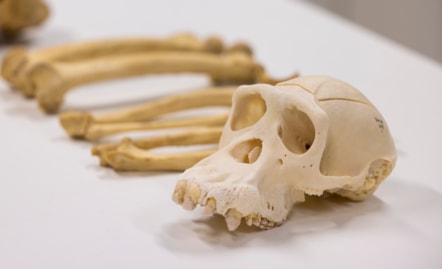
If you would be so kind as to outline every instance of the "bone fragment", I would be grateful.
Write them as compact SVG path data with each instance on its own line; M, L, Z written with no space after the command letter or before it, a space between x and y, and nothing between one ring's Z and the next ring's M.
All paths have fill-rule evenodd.
M190 34L177 34L165 39L151 38L128 38L101 40L75 43L71 43L29 52L23 47L18 46L10 50L5 56L3 61L1 73L4 79L8 81L12 87L21 91L28 97L33 97L35 94L35 90L29 77L30 73L38 64L50 62L58 62L69 63L98 58L136 53L145 53L159 51L185 51L204 52L218 54L222 52L223 48L223 44L220 38L216 37L211 37L202 41ZM236 50L247 51L248 46L238 44Z
M2 0L0 3L0 30L7 35L15 35L25 28L38 25L44 21L49 15L49 10L47 5L43 1L39 0Z
M206 128L194 128L187 131L160 136L150 137L136 140L132 140L127 138L123 139L120 143L113 143L97 145L92 148L92 154L100 158L100 164L103 166L110 166L114 168L118 167L122 170L129 170L133 167L138 167L137 170L144 170L142 163L146 159L148 163L153 160L146 157L145 150L167 146L172 146L212 144L218 143L222 131L222 127L208 127ZM126 156L130 155L132 157L126 159L125 164L115 163L118 159L120 155ZM200 161L195 158L198 156L202 158L207 152L205 153L199 153L199 155L192 155L194 161ZM146 170L154 170L154 167L148 164ZM190 155L180 155L184 158ZM148 156L154 156L153 152ZM137 150L130 150L134 148ZM185 166L183 170L187 168ZM162 170L158 168L157 170Z
M213 87L201 90L170 96L133 107L101 115L95 115L85 112L65 112L60 115L60 122L63 127L70 136L76 138L86 138L88 132L90 127L102 123L111 123L138 122L148 120L158 116L191 108L199 108L209 106L230 106L233 93L237 87L235 86L225 86L223 87Z

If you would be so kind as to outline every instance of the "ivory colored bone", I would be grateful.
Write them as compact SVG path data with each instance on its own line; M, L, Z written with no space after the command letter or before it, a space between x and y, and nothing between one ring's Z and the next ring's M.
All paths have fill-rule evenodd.
M100 81L130 77L150 74L171 73L201 73L206 74L216 81L229 82L235 84L245 84L257 81L262 77L262 67L247 56L241 53L235 53L224 55L216 55L199 53L183 52L159 52L155 53L151 53L124 55L119 56L88 60L69 64L61 63L48 63L39 65L34 68L31 73L31 80L37 92L37 99L40 106L45 112L55 112L61 104L65 93L77 86Z
M274 86L262 84L242 86L235 91L231 111L222 133L217 152L202 160L186 171L180 176L172 196L173 200L185 209L194 209L198 204L206 208L207 213L224 215L229 231L236 230L243 218L248 226L254 225L262 229L269 229L284 223L294 204L305 200L305 195L318 196L330 193L335 194L357 201L362 200L370 196L391 172L396 162L396 151L387 123L375 106L360 92L345 82L326 76L307 76L285 81Z
M90 125L84 138L91 141L95 141L107 136L132 131L155 130L159 129L176 128L190 127L201 126L222 126L225 122L228 116L227 114L225 114L212 116L198 117L187 119L157 121L141 122L108 123L96 123Z
M48 17L49 11L48 7L43 1L39 0L0 0L0 30L1 30L9 34L14 34L21 31L23 29L28 27L35 26L41 23Z
M206 144L214 144L218 143L222 131L222 127L211 127L207 128L195 128L184 132L135 140L131 140L127 138L123 139L120 143L103 144L92 147L92 154L100 158L100 164L103 166L110 166L116 170L133 171L164 170L183 170L193 165L214 152L214 150L208 150L175 154L162 154L149 152L144 150L167 146L197 145Z
M74 138L83 138L90 137L89 132L89 128L97 124L108 123L113 123L136 122L145 121L164 114L170 113L192 108L199 108L209 106L230 106L233 93L237 87L235 86L223 86L218 87L213 87L202 90L196 91L170 96L150 102L126 109L116 111L101 115L92 115L86 112L65 112L60 115L60 123L69 135ZM118 126L116 124L112 126Z
M109 56L122 55L136 53L160 51L194 51L218 54L223 50L223 45L221 40L217 37L211 37L202 41L190 34L177 34L165 39L151 38L125 38L71 43L29 52L23 47L18 46L10 50L5 56L3 61L1 75L10 83L12 87L21 91L28 97L33 97L35 94L35 89L29 79L30 73L36 65L47 62L76 62L84 60ZM247 51L247 44L244 48L236 50L243 51Z

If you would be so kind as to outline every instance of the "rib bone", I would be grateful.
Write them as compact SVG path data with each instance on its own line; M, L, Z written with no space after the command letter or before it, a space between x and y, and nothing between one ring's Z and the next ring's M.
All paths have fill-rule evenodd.
M223 50L223 45L221 40L216 37L210 37L206 40L202 41L190 34L177 34L165 39L145 38L126 38L73 43L42 49L37 51L29 52L23 47L16 47L10 50L5 56L2 66L2 76L10 83L12 87L21 91L28 97L33 97L35 94L35 89L29 79L30 72L34 69L36 65L47 62L76 62L84 60L118 55L122 55L136 53L144 53L156 51L194 51L218 54ZM247 44L242 48L236 50L247 51ZM232 46L233 50L240 44Z
M105 114L101 115L92 115L86 112L65 112L60 115L60 120L61 124L68 134L74 138L89 139L95 136L90 133L90 128L94 129L104 123L114 123L114 124L104 126L118 126L115 123L131 122L130 123L145 121L164 114L192 108L198 108L208 106L230 106L233 93L237 87L235 86L225 86L223 87L213 87L197 91L190 92L167 97L131 108Z
M2 0L0 3L0 30L4 31L7 34L13 35L19 32L26 27L35 26L41 23L48 17L49 11L48 7L43 1L39 0Z
M164 136L151 137L137 140L133 140L126 138L119 143L105 144L94 146L92 150L92 154L100 158L100 164L103 166L110 166L116 170L129 171L170 170L176 170L181 171L190 167L202 159L213 153L216 150L209 150L192 152L167 154L153 153L145 150L159 147L183 145L210 144L217 144L222 131L222 127L212 127L208 128L196 128L185 132L172 134Z

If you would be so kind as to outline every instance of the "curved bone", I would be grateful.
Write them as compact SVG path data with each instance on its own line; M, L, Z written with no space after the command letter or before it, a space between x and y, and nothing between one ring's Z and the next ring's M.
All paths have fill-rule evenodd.
M126 138L119 143L103 144L92 147L92 154L100 158L100 164L103 166L110 166L116 170L133 171L164 170L183 170L193 165L202 159L215 152L214 150L190 152L175 154L161 154L148 152L144 150L167 146L173 146L211 144L216 144L219 140L222 131L222 127L211 127L207 128L197 128L187 131L179 133L134 140Z
M209 106L230 106L233 93L238 87L234 86L213 87L202 90L170 96L150 102L126 109L116 111L101 115L93 115L87 112L65 112L60 115L60 122L63 127L70 136L76 138L85 138L91 125L99 123L111 123L134 122L145 121L164 114L192 108L197 108Z
M2 0L0 3L0 29L9 34L14 34L18 32L27 27L39 25L41 23L47 18L49 14L49 10L47 6L43 1L39 0Z
M12 49L5 55L2 66L1 74L14 88L23 92L27 96L32 98L35 94L35 89L28 77L35 66L41 63L48 62L76 62L84 60L109 56L122 55L136 53L159 51L187 51L204 52L217 54L222 52L223 48L223 42L217 37L209 37L208 39L201 41L191 34L177 34L165 39L149 38L129 38L101 40L66 44L29 52L23 47L16 47ZM243 46L242 51L246 51L247 45Z
M234 53L220 56L210 54L185 52L158 52L156 53L151 53L124 55L119 56L88 60L69 64L61 63L48 63L39 65L34 68L31 73L31 80L37 92L37 99L41 108L47 112L55 112L61 104L65 93L77 86L100 81L130 77L150 74L173 73L204 73L210 76L213 80L236 84L251 83L262 77L262 68L248 56L241 53Z

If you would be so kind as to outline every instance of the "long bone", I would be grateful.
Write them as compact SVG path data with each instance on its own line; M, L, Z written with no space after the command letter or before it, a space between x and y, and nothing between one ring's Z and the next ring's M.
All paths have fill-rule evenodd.
M117 79L150 74L173 73L201 73L209 75L215 82L227 82L238 85L265 81L268 77L265 73L263 67L257 63L250 57L243 53L230 53L222 55L216 55L204 53L182 52L159 52L155 53L146 53L134 54L88 60L68 64L64 63L48 63L37 65L31 73L31 80L37 92L37 99L41 108L48 113L57 111L63 100L64 95L70 90L77 86L112 79Z
M5 34L14 35L16 34L26 27L35 26L43 22L47 18L49 14L49 10L47 6L43 1L39 0L2 0L0 3L0 30L4 32Z
M181 146L190 145L217 144L221 135L222 127L210 127L206 128L195 128L184 132L166 135L133 140L125 138L119 143L103 144L92 147L92 154L98 157L102 166L109 166L116 170L123 171L139 171L162 170L170 170L181 171L195 164L204 158L215 152L215 150L207 150L179 153L156 153L145 151L150 149L167 146Z
M110 134L114 134L114 131L122 132L132 130L136 127L144 127L149 126L152 128L156 123L156 127L161 127L158 122L142 123L145 121L169 113L180 111L187 109L198 108L210 106L230 106L233 93L238 87L234 86L212 87L197 91L189 92L163 98L133 107L100 115L93 115L87 112L65 112L60 115L60 122L62 126L71 137L92 140L96 140ZM191 124L208 124L207 117L205 121L198 121L193 120ZM214 123L224 119L223 117L216 117ZM104 128L108 132L102 132Z
M197 51L218 54L222 52L223 48L223 42L217 37L210 37L205 40L200 40L190 34L177 34L165 39L151 38L127 38L103 40L73 43L51 47L35 51L27 51L26 48L18 46L10 50L5 56L3 61L1 73L4 78L11 84L12 88L22 91L27 96L32 98L35 94L35 89L29 79L30 73L38 64L48 62L76 62L88 59L135 53L159 51ZM249 47L244 44L236 44L229 49L252 53Z
M211 116L198 117L187 119L171 120L140 122L109 123L100 123L94 124L89 127L87 132L84 137L86 139L91 141L95 141L107 136L132 131L155 130L161 129L178 128L188 127L203 126L222 126L226 121L229 114L225 113L224 114Z

